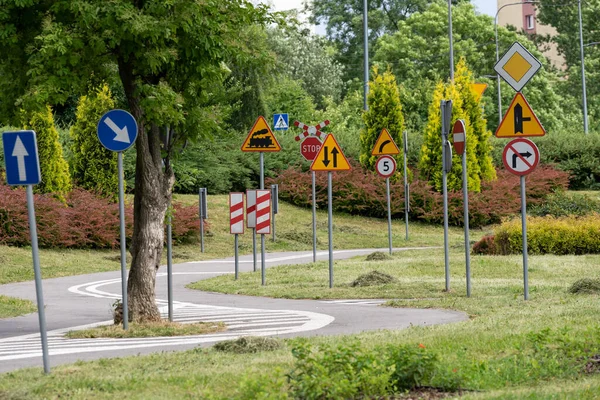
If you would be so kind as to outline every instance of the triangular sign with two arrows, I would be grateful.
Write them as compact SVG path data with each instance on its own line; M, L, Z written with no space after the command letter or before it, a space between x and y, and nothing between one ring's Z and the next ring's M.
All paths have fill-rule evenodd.
M350 165L333 135L334 134L328 134L319 152L315 158L311 166L311 171L342 171L351 169Z
M372 150L372 156L389 155L395 155L400 153L399 149L395 142L386 128L383 128Z

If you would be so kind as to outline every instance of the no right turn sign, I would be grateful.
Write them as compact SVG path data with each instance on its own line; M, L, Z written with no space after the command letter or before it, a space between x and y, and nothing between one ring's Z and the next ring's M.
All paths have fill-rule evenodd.
M503 162L506 169L510 172L516 175L521 176L529 174L536 168L539 163L540 157L539 151L536 145L530 140L523 138L518 138L508 143L505 148L503 154Z

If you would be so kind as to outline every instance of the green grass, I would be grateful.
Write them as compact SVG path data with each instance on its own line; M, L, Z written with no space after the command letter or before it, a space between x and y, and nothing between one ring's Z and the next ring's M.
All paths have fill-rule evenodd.
M66 336L70 338L130 338L151 337L174 336L197 335L224 331L227 327L222 323L200 323L184 324L166 321L158 321L140 324L138 323L130 323L127 330L123 329L122 325L113 325L101 326L89 329L73 331L67 332Z
M0 319L5 318L9 318L34 312L36 312L37 308L31 301L14 298L0 295Z

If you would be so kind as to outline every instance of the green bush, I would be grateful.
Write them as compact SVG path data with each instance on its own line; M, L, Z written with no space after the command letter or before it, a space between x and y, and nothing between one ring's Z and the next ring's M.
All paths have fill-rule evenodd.
M51 109L48 105L45 109L31 113L26 128L34 130L37 135L37 142L41 175L41 182L35 186L35 192L40 193L53 193L62 198L71 190L71 182L68 165L66 161L63 157L63 152L62 147L59 141L59 134L55 125Z
M575 217L571 216L555 218L550 216L544 217L527 217L527 238L528 250L530 254L554 254L559 255L572 254L576 255L585 254L600 254L600 215L593 214L585 217ZM496 231L494 240L498 254L517 254L522 252L522 238L521 219L517 218L502 224Z
M97 136L97 124L103 114L114 108L114 101L107 84L97 89L89 96L82 96L77 104L76 121L70 130L72 157L70 165L73 177L77 185L87 190L92 190L104 196L117 198L118 188L117 153L108 150L102 146Z
M600 199L594 198L587 194L583 194L561 191L548 195L545 201L533 206L528 209L528 214L535 216L545 216L547 215L555 217L570 216L582 216L594 213L600 213Z

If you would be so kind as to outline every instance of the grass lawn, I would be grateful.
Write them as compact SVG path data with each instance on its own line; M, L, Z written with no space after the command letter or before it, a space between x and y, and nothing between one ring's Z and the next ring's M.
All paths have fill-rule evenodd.
M134 323L128 324L128 329L124 330L122 325L109 325L101 326L89 329L72 331L67 332L66 336L70 338L129 338L152 337L177 336L194 335L213 333L222 331L226 329L225 323L197 323L185 324L163 320L162 321L143 323L145 324Z
M32 302L15 298L0 295L0 319L13 317L30 313L36 311L37 307Z

